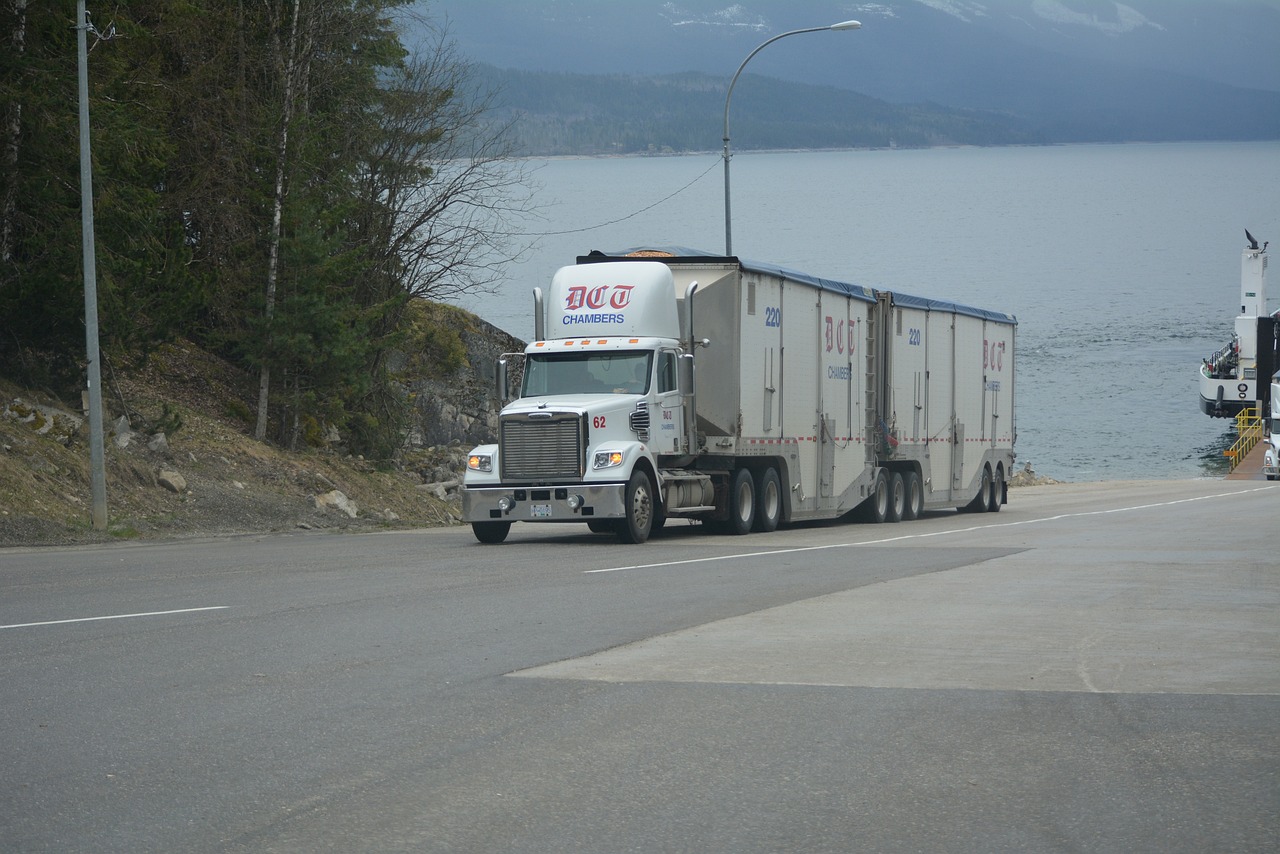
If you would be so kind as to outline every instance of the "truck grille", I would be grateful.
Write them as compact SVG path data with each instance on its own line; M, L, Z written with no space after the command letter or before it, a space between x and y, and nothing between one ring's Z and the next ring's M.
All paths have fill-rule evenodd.
M584 440L581 417L571 413L559 414L549 413L544 417L516 416L502 420L500 427L500 473L503 480L580 480L583 476L583 450Z

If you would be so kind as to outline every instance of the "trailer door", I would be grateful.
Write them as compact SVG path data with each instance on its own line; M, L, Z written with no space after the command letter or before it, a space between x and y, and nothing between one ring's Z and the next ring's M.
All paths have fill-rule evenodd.
M823 328L818 291L807 286L784 279L781 283L780 307L782 384L780 405L781 433L787 451L789 475L793 509L813 511L820 488L818 444L823 431L820 421L820 391L815 368L820 363Z
M1011 433L1011 425L1007 425L1001 420L1004 414L1002 404L1011 394L1010 384L1012 355L1011 326L995 323L985 323L984 328L984 393L989 426L986 435L993 447ZM1009 362L1009 372L1005 371Z

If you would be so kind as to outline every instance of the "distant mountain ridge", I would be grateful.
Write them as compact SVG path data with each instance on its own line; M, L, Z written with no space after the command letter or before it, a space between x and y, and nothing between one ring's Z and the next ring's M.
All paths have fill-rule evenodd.
M807 135L822 125L842 124L851 144L861 144L853 117L824 120L822 113L842 112L843 106L823 110L812 90L788 87L779 81L860 93L873 99L856 104L862 110L879 103L915 114L898 120L905 140L928 112L928 135L964 143L961 124L976 123L969 135L1052 142L1280 139L1280 2L1273 0L988 0L893 0L881 3L821 2L814 0L745 0L735 3L688 0L619 3L608 0L436 0L424 4L430 14L445 20L462 56L508 72L549 72L536 86L580 90L584 99L575 121L581 133L587 121L620 121L627 99L640 96L636 77L652 77L653 92L697 100L698 93L681 74L700 71L707 104L669 105L674 112L703 110L701 135L717 143L724 87L742 59L766 38L789 30L858 18L864 25L859 31L804 34L775 43L752 59L747 74L774 79L776 100L751 107L745 102L765 84L740 82L734 94L733 124L755 121L746 111L757 109L796 129L789 141L764 147L826 147ZM555 120L541 99L530 100L531 82L514 73L507 80L506 105L550 128ZM641 125L663 123L636 113L622 121L629 139ZM678 133L650 139L650 144L685 149ZM794 109L796 100L815 105L803 118ZM604 77L620 84L612 96L603 91ZM606 109L599 102L620 99Z
M718 150L722 143L725 81L700 73L658 76L580 75L508 70L479 66L484 83L500 92L493 121L510 123L511 139L518 155L535 156L665 153ZM957 145L1044 144L1050 139L1017 119L985 111L951 109L932 105L894 105L850 91L745 75L735 91L731 131L736 150L761 149L911 148Z

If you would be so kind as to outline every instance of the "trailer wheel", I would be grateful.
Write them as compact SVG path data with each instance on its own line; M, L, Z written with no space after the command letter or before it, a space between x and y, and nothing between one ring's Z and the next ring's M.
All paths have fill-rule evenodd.
M990 469L984 466L977 494L971 502L961 509L965 512L985 512L988 508L990 492L992 487L992 479Z
M503 542L508 534L512 523L504 521L478 521L472 523L473 532L478 542L486 544L498 544Z
M991 482L989 499L987 503L987 511L993 513L1001 511L1003 499L1003 470L997 467Z
M625 506L626 518L617 523L617 534L621 542L632 544L640 544L646 541L651 531L654 518L655 506L651 482L643 470L635 470L628 482L625 492Z
M906 521L916 520L923 510L923 496L922 483L919 474L912 470L904 474L905 501L902 518Z
M756 515L753 529L757 532L767 533L776 530L781 519L782 507L780 480L776 469L770 466L759 473L755 483L756 491Z
M866 520L877 524L885 522L888 516L889 496L889 484L886 470L881 469L878 473L874 482L870 496L864 502L864 516Z
M893 472L889 477L887 510L885 520L886 522L895 523L904 519L906 498L904 481L900 472Z
M755 485L750 471L744 468L735 471L729 493L729 532L735 535L743 535L751 532L755 519Z

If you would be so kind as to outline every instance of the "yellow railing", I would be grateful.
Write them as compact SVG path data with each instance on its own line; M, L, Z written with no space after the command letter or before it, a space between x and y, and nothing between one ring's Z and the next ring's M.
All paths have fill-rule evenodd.
M1229 461L1229 467L1232 472L1236 468L1263 437L1263 423L1258 414L1258 407L1247 407L1236 415L1236 429L1238 438L1232 446L1224 452Z

